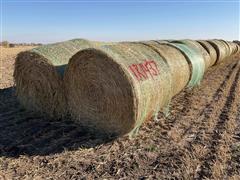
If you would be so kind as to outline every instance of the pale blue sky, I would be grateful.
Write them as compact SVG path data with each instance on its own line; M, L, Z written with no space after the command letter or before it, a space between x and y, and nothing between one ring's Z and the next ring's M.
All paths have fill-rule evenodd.
M131 1L106 1L96 0L91 2L78 0L67 1L61 0L44 1L38 0L15 1L11 0L2 0L2 39L14 42L36 42L47 43L66 40L76 38L84 38L92 40L105 41L137 40L160 39L176 39L189 38L196 39L219 38L230 40L239 39L239 1L224 0L218 1L192 1L188 0L180 1L175 0L171 2L158 0L150 1L145 0Z

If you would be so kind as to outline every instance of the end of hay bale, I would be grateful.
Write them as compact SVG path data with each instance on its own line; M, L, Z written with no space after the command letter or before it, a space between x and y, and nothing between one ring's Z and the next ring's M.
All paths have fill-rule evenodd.
M111 57L100 51L95 49L88 49L76 54L71 58L70 65L68 66L64 80L67 87L67 93L69 94L68 99L70 110L73 115L74 119L77 119L79 124L101 131L112 132L119 134L124 134L128 132L133 128L135 123L134 120L136 115L134 109L134 96L131 84L129 80L122 69L118 64L113 61Z
M216 63L217 59L217 53L215 49L209 42L202 40L198 40L197 42L207 51L211 59L210 67L214 65Z
M65 75L64 81L68 98L69 109L73 118L79 123L83 125L97 130L98 131L112 132L123 135L138 129L144 121L150 120L152 116L167 104L171 98L171 76L169 68L163 59L157 52L150 48L140 44L132 44L134 43L125 44L125 43L111 46L104 46L99 49L88 49L81 51L74 55L71 59Z
M22 52L18 54L15 62L14 75L14 80L16 87L16 93L17 97L22 105L27 109L40 112L45 115L53 117L62 117L63 114L65 114L65 107L66 100L63 92L62 85L59 74L56 72L55 67L50 64L47 59L35 53L30 51L25 51L27 52Z
M229 55L229 50L227 46L223 41L215 40L207 40L207 42L211 44L216 51L217 53L217 60L215 64L218 64L224 62Z

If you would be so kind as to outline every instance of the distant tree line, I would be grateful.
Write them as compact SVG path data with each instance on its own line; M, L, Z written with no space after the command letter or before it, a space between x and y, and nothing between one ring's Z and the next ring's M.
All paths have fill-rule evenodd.
M1 43L0 41L0 46L5 47L11 47L26 46L40 46L43 44L39 43L11 43L7 41L2 41Z

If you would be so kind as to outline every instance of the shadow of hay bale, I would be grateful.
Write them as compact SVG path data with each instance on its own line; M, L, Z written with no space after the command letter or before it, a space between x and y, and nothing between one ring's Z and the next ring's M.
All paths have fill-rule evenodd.
M0 130L1 128L0 137L0 156L15 157L22 155L47 155L55 153L59 153L65 150L75 150L79 148L89 148L112 141L117 137L111 136L107 136L98 132L92 132L85 128L81 127L77 124L70 120L70 118L60 119L49 119L38 114L33 112L27 111L21 107L17 100L15 96L15 89L11 87L12 88L0 89Z

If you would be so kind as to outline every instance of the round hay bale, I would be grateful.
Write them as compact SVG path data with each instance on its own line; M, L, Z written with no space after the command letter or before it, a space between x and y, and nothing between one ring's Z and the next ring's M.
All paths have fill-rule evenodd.
M210 62L210 67L214 65L216 63L217 59L217 53L216 51L211 44L206 41L202 40L198 40L198 41L202 47L206 49L206 50L210 56L211 61Z
M227 58L228 54L228 49L224 43L218 40L207 40L207 42L208 42L213 46L217 53L217 59L216 64L218 64L222 62Z
M66 98L64 93L64 89L62 81L63 74L69 60L71 56L80 50L86 48L95 46L90 42L86 40L82 39L75 39L69 41L58 43L46 45L32 49L32 50L20 53L17 57L15 62L14 79L16 87L16 93L19 100L22 105L26 108L31 110L38 111L49 116L54 117L60 117L64 116L67 111L66 102Z
M172 86L172 96L174 96L180 92L188 83L190 79L191 70L190 69L188 62L185 57L180 50L170 44L162 41L146 41L144 42L139 42L141 43L152 48L158 52L159 54L165 61L169 66L171 72Z
M224 42L223 43L225 46L226 52L227 56L226 54L227 57L226 58L230 57L231 55L231 48L228 43L224 40L223 41L222 39L218 41Z
M236 54L237 50L237 44L236 44L232 42L228 42L230 41L227 42L231 50L231 55L232 55Z
M188 62L191 69L191 76L189 81L187 87L191 88L195 86L200 84L200 82L202 79L204 74L205 68L205 63L203 57L199 51L198 51L194 48L192 48L184 44L180 43L169 43L173 46L180 50L186 58Z
M73 118L79 123L99 132L113 133L117 135L130 133L130 135L135 134L142 123L148 120L160 110L162 110L169 102L171 98L171 74L168 66L159 54L153 49L142 44L126 43L116 45L104 46L100 48L82 50L73 56L70 60L64 78L64 83L66 87L66 93L70 112Z
M172 41L174 43L181 43L186 45L191 48L195 48L195 50L199 52L199 55L200 53L203 57L205 66L205 71L207 71L207 70L210 66L212 62L211 63L211 58L207 51L196 41L187 39L186 40L182 40Z

